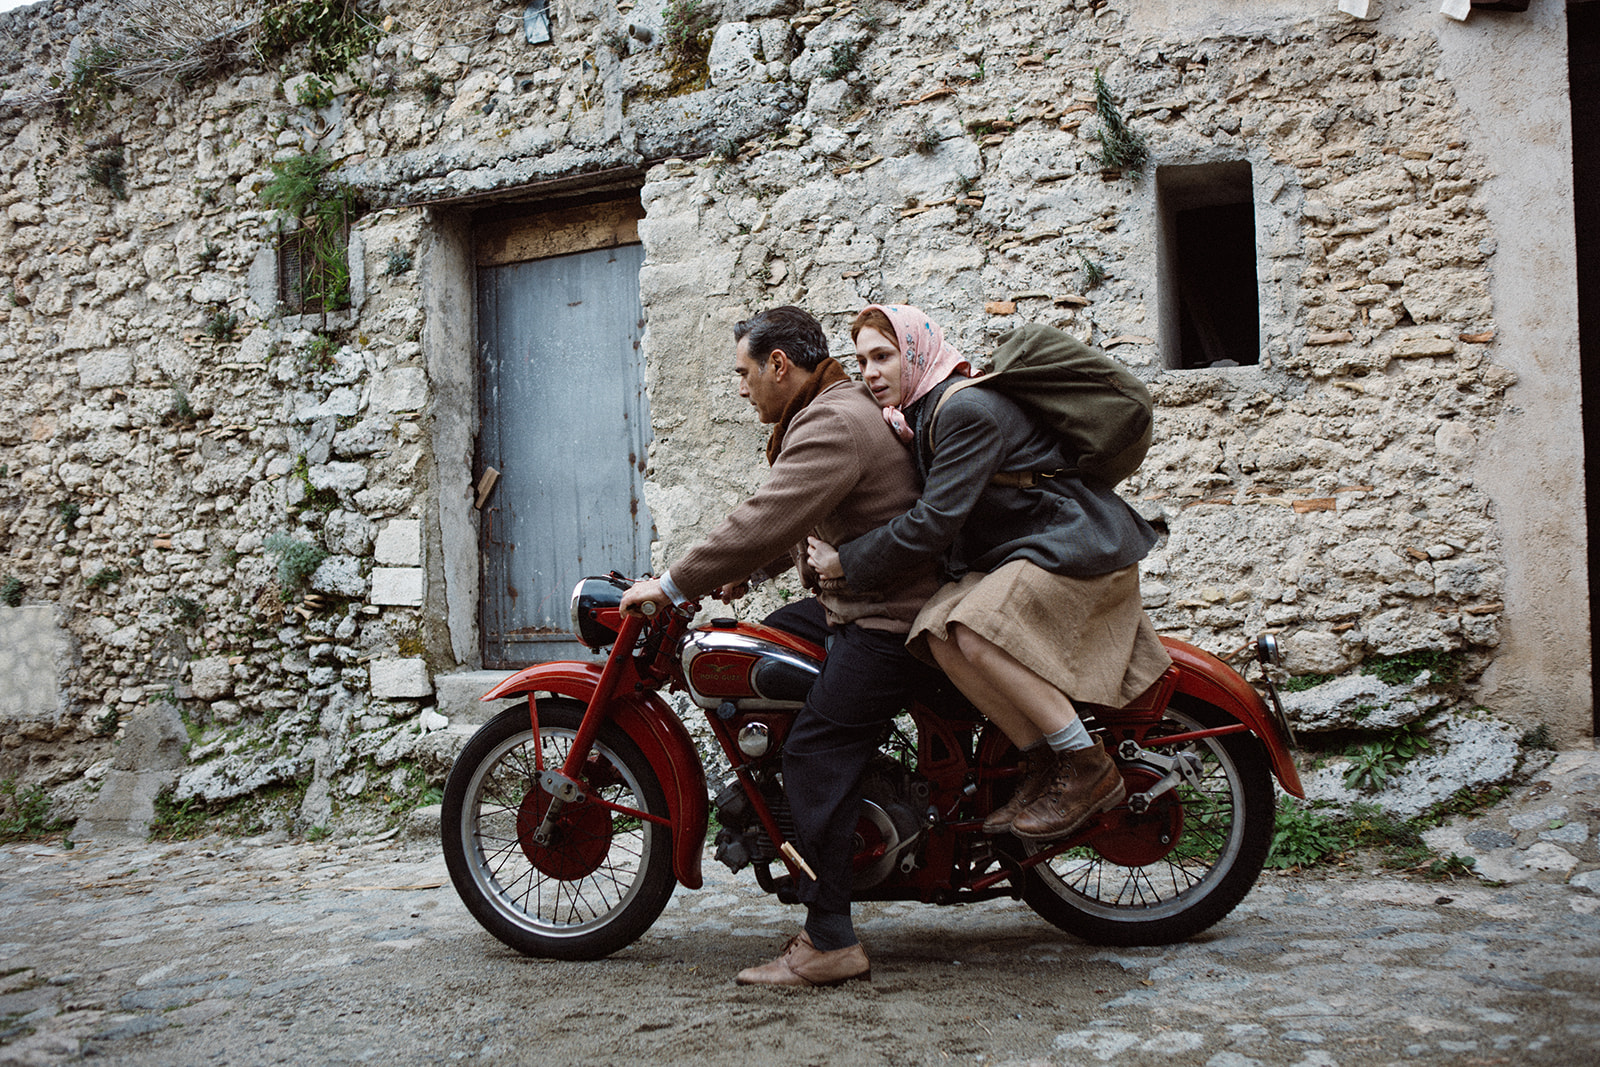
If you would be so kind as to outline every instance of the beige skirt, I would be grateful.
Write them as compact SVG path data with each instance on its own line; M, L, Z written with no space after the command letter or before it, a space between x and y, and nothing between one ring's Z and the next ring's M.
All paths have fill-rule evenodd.
M1137 565L1088 579L1051 574L1029 561L1011 561L992 573L971 573L942 587L921 609L908 636L908 648L921 659L934 664L927 638L947 639L950 624L960 623L997 645L1074 700L1119 707L1133 700L1155 682L1172 662L1142 609Z

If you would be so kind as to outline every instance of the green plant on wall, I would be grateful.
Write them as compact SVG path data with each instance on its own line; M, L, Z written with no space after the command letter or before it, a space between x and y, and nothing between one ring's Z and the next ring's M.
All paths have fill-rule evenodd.
M1429 748L1431 743L1416 724L1410 724L1382 737L1359 746L1349 756L1350 763L1343 782L1347 788L1374 791L1382 789L1390 778L1405 764Z
M121 581L124 575L120 569L112 567L103 567L91 577L87 579L85 584L89 587L94 589L103 590Z
M194 600L180 595L165 597L161 602L161 606L172 614L175 624L192 628L198 625L204 616L204 610L200 604Z
M224 343L236 340L240 318L238 314L218 307L207 319L204 325L204 332L213 342Z
M1149 151L1144 136L1130 128L1113 101L1111 91L1098 68L1094 75L1096 110L1101 122L1099 133L1101 150L1098 161L1103 168L1129 171L1137 175L1148 161Z
M844 77L857 68L862 50L855 41L837 41L831 46L829 62L821 68L819 74L824 80L833 81Z
M1095 289L1106 280L1106 272L1103 266L1097 262L1090 260L1080 252L1079 258L1083 266L1084 281L1083 285L1086 292Z
M124 153L122 147L114 147L96 153L91 159L88 167L82 174L83 179L104 187L117 199L126 201L127 197Z
M21 606L25 588L24 582L14 576L7 576L0 584L0 602L12 608Z
M327 556L327 552L318 546L280 533L274 533L265 539L264 548L278 557L276 574L281 595L286 599L308 584L312 575Z
M1390 685L1404 685L1415 681L1423 671L1429 671L1431 683L1446 686L1455 684L1459 679L1464 665L1462 652L1426 649L1395 655L1373 657L1362 663L1360 674L1373 676Z
M336 354L341 346L336 336L326 333L317 333L307 345L297 351L295 361L297 370L303 374L329 370L337 366Z
M201 416L195 409L186 393L180 388L174 387L172 406L163 414L163 425L192 427L197 424Z
M331 106L335 95L331 84L312 75L300 85L297 95L297 103L317 111Z
M377 35L377 27L361 14L354 0L286 0L268 5L261 15L258 48L263 60L272 60L304 42L310 69L324 78L336 76L365 53L369 42Z
M711 34L716 25L716 13L703 6L699 0L670 0L662 11L663 23L663 47L670 67L674 74L674 88L698 87L709 75L707 64L711 41Z
M74 60L72 73L64 79L59 74L51 76L47 84L62 91L60 107L62 114L80 130L92 125L101 111L124 86L115 73L123 57L118 50L102 44L95 44L83 52Z

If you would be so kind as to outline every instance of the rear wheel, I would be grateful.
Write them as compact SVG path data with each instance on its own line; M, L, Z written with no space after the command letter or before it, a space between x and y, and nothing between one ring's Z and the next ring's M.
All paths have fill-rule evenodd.
M633 942L655 921L672 893L670 828L596 802L666 818L666 797L643 753L617 726L603 725L580 777L591 800L566 804L555 821L550 842L542 846L532 840L553 799L537 782L538 768L559 769L566 760L584 713L583 704L565 698L539 701L540 733L534 734L527 705L514 706L484 725L464 748L448 778L442 805L442 844L452 883L471 913L495 937L525 955L563 959L600 959Z
M1265 750L1253 734L1239 733L1204 738L1175 747L1160 744L1161 737L1228 724L1234 720L1212 706L1198 703L1171 708L1143 740L1143 747L1166 754L1191 751L1201 758L1198 786L1185 783L1155 799L1147 812L1135 815L1124 805L1112 811L1103 828L1081 846L1071 848L1031 869L1024 884L1023 899L1043 918L1090 943L1106 945L1159 945L1182 941L1218 922L1241 901L1257 880L1271 843L1275 813L1273 789ZM1151 787L1165 772L1141 762L1119 762L1130 795ZM1050 846L1013 844L1030 855ZM1107 749L1115 751L1116 736L1107 736Z

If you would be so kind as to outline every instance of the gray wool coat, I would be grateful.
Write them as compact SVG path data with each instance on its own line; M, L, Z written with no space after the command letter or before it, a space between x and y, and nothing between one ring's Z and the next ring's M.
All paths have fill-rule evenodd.
M1025 559L1052 573L1082 578L1110 573L1142 560L1157 541L1156 532L1109 487L1096 486L1073 477L1042 478L1031 488L992 484L996 472L1045 472L1072 467L1072 458L1062 454L1056 436L1040 428L1021 406L998 390L979 386L958 391L935 419L932 454L927 456L925 423L950 381L946 380L912 405L907 413L916 432L915 456L924 487L916 505L879 528L838 547L846 580L853 589L873 589L935 557L942 558L948 577L957 578L970 571L990 572L1013 560Z

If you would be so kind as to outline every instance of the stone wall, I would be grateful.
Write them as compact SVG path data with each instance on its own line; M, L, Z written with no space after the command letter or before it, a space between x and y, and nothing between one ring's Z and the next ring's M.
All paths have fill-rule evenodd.
M1510 244L1494 208L1545 177L1496 182L1505 118L1474 103L1499 83L1476 72L1502 32L1553 71L1562 52L1560 11L1455 24L1415 10L1360 23L1314 2L1173 4L1072 0L1025 4L705 2L717 19L707 84L689 81L668 51L665 4L554 0L554 41L528 44L520 4L387 0L370 6L374 32L349 68L317 80L305 47L182 82L155 80L98 102L78 76L138 5L45 3L0 17L0 580L17 579L25 612L50 609L59 663L48 743L8 727L0 770L63 786L105 762L109 738L154 697L182 701L197 763L178 791L217 800L288 788L304 825L323 825L356 799L405 801L442 767L433 676L477 666L475 519L465 497L477 414L471 386L469 218L475 205L640 175L647 372L654 430L648 499L664 564L761 481L760 429L732 386L730 325L759 307L796 301L821 316L841 357L850 315L873 299L917 302L979 359L1019 320L1055 324L1111 351L1149 381L1158 402L1157 447L1123 492L1168 535L1144 567L1147 606L1160 629L1227 653L1263 627L1285 632L1297 673L1343 673L1376 655L1459 651L1470 679L1494 662L1507 718L1587 737L1587 669L1539 679L1538 649L1586 624L1581 493L1516 474L1559 465L1564 444L1504 440L1504 422L1574 425L1572 395L1518 393L1531 342L1500 318L1561 267ZM1244 161L1252 168L1262 340L1260 366L1174 370L1163 318L1157 167ZM275 282L279 213L262 202L273 164L323 151L369 208L350 228L351 307L325 317L285 314ZM1152 153L1143 172L1105 170L1099 161L1096 70ZM1557 307L1539 345L1568 343L1574 377L1576 322ZM1564 106L1560 77L1520 87L1547 107ZM304 585L282 579L294 553L317 564ZM1530 532L1505 513L1561 516Z

